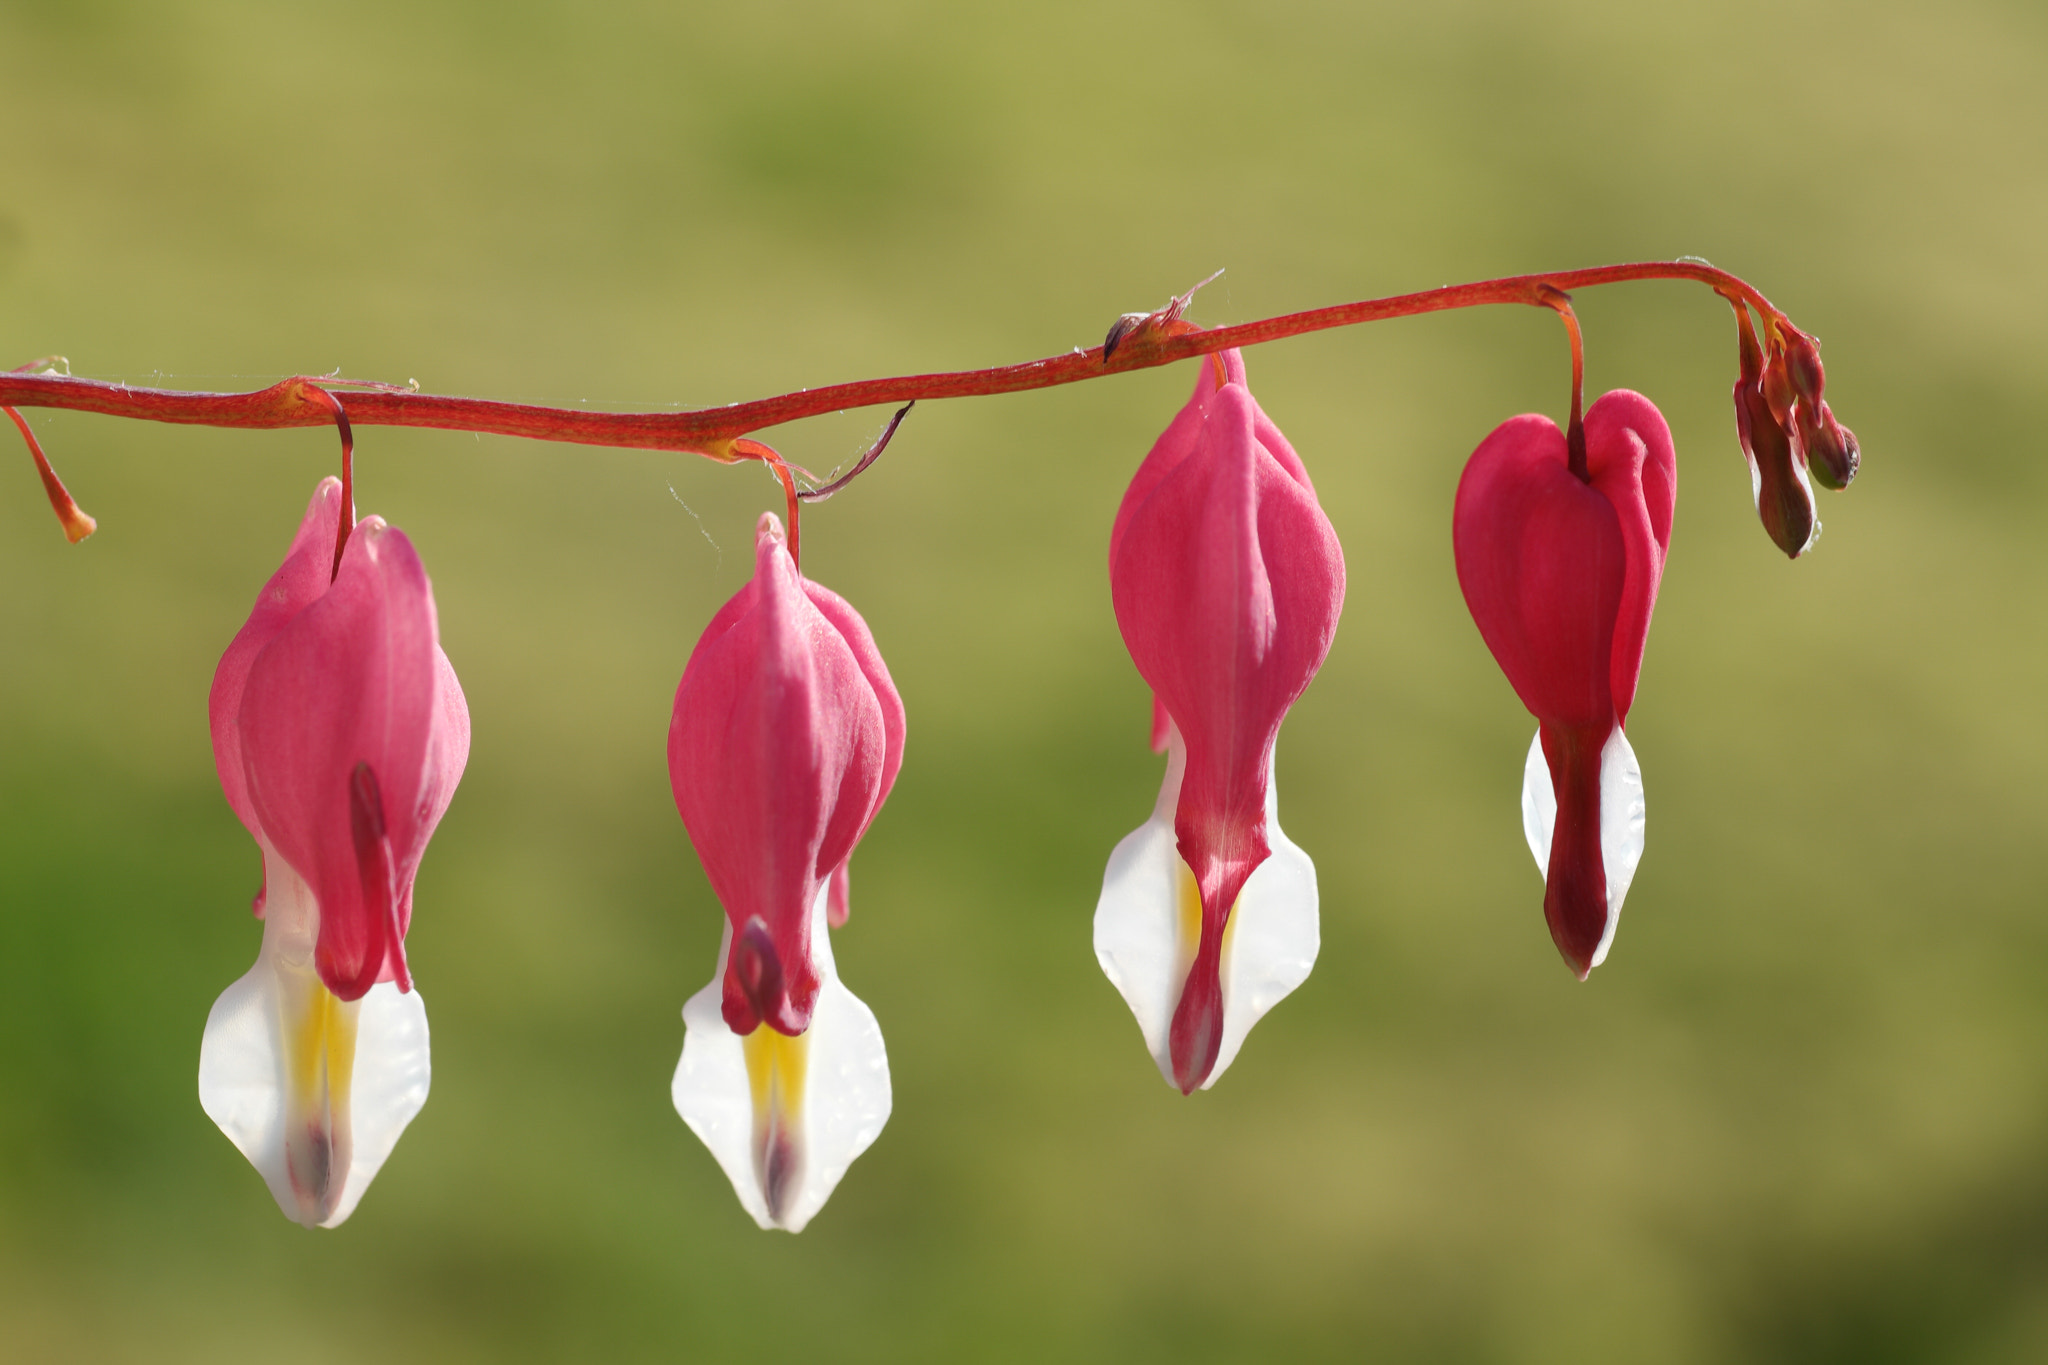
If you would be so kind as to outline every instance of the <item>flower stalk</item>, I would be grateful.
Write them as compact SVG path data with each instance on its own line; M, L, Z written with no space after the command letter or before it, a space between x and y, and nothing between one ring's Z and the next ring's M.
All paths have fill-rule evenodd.
M752 431L850 408L1038 390L1169 364L1186 358L1355 325L1477 306L1507 304L1555 308L1554 298L1575 289L1635 280L1695 280L1755 310L1767 334L1812 345L1760 291L1727 271L1691 260L1643 262L1501 278L1315 309L1222 327L1197 329L1173 316L1171 326L1137 324L1121 332L1114 344L1002 367L879 378L812 388L738 404L679 412L602 412L422 393L410 386L299 375L248 393L180 391L130 386L53 373L0 375L0 406L43 406L170 423L245 429L274 429L326 425L336 420L329 390L348 389L348 418L355 424L432 428L606 447L681 451L728 463L763 456L736 443Z
M1734 306L1745 329L1754 310L1765 341L1745 342L1736 400L1739 434L1753 470L1771 460L1755 448L1780 443L1827 488L1845 487L1861 460L1853 433L1838 423L1822 398L1824 376L1816 343L1748 282L1694 257L1500 278L1320 308L1222 327L1203 329L1183 318L1195 289L1152 312L1123 314L1097 347L1009 366L872 379L805 389L744 403L679 412L603 412L421 393L417 386L297 375L258 391L230 393L141 388L75 377L49 368L0 374L0 410L37 405L169 423L266 430L336 423L344 445L344 479L348 479L353 425L408 426L619 448L679 451L730 464L753 459L768 464L784 487L791 558L800 563L799 504L828 497L873 465L916 400L997 395L1055 387L1331 329L1468 307L1505 304L1550 308L1566 322L1574 376L1567 442L1571 473L1588 480L1582 419L1583 341L1569 298L1572 289L1637 280L1687 280L1705 284ZM877 442L846 475L824 483L749 433L801 419L878 404L902 404ZM74 541L89 533L90 520L66 496L30 436L54 506ZM1757 505L1771 536L1794 558L1808 545L1766 502L1759 478ZM1769 357L1760 373L1752 374L1751 349ZM349 393L345 411L335 389Z

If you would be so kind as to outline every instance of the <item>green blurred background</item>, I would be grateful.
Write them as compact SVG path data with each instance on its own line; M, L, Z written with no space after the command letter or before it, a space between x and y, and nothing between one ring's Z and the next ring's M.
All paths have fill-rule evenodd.
M1631 733L1647 774L1650 842L1612 959L1581 987L1549 945L1516 800L1530 725L1465 616L1450 561L1449 504L1464 455L1505 416L1564 406L1564 346L1548 316L1504 308L1288 341L1249 357L1254 389L1309 463L1350 564L1345 623L1280 742L1284 823L1321 873L1324 955L1215 1091L1185 1100L1162 1084L1089 946L1102 862L1154 800L1145 694L1116 636L1102 560L1119 489L1192 382L1183 370L919 409L880 466L805 522L806 568L865 612L910 707L907 766L858 857L842 974L884 1022L896 1085L895 1118L801 1238L757 1232L667 1099L685 997L710 978L720 919L670 802L661 748L674 685L696 632L750 571L750 524L778 496L758 467L380 428L360 432L359 504L408 530L425 558L476 726L470 770L420 873L411 954L435 1030L434 1094L348 1226L314 1234L291 1225L195 1101L196 1047L210 1001L254 960L256 855L216 789L204 716L210 674L336 453L331 432L211 432L38 411L32 421L101 533L66 547L19 452L0 461L0 1358L31 1360L2033 1361L2048 1358L2048 649L2048 463L2048 10L2013 3L1087 4L293 4L0 0L0 364L60 351L88 376L220 389L327 371L518 400L640 408L721 403L844 378L1020 361L1098 341L1109 321L1228 267L1193 310L1205 325L1499 274L1695 252L1746 275L1827 342L1832 400L1867 452L1862 481L1824 500L1818 551L1789 565L1756 525L1728 403L1735 351L1727 308L1699 287L1650 283L1582 293L1592 389L1639 387L1663 405L1681 449L1680 513ZM793 458L823 469L856 454L886 415L874 409L768 433Z

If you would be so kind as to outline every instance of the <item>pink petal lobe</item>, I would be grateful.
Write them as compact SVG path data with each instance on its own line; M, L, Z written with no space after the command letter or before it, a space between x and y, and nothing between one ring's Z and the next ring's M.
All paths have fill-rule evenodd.
M341 484L330 476L318 485L281 566L263 586L249 616L222 656L209 691L209 722L218 774L227 800L249 832L261 842L262 834L249 800L236 721L248 673L257 655L291 619L327 591L331 574L334 541L339 527Z
M813 605L845 642L881 707L884 731L884 757L880 786L868 815L869 821L886 800L900 771L906 734L906 712L900 696L865 620L837 593L805 578L804 590ZM865 821L855 839L866 832Z
M1607 498L1617 514L1624 543L1626 572L1613 649L1611 682L1618 718L1625 723L1634 698L1650 622L1669 545L1675 502L1675 448L1667 425L1650 400L1633 391L1619 390L1604 394L1585 414L1588 466L1592 486Z
M1222 1030L1220 967L1223 934L1243 883L1270 852L1264 823L1267 776L1279 724L1326 656L1341 607L1344 582L1341 549L1291 450L1279 454L1259 438L1263 417L1241 381L1215 386L1213 369L1205 364L1194 395L1148 456L1125 499L1112 539L1112 597L1119 625L1134 662L1186 742L1187 762L1174 823L1180 851L1194 875L1202 898L1202 936L1171 1028L1177 1081L1185 1091L1200 1085L1213 1067ZM1242 381L1241 359L1226 351L1224 372Z
M1588 976L1607 928L1608 912L1607 883L1601 839L1601 760L1609 729L1555 727L1546 721L1541 727L1541 741L1557 798L1557 814L1545 884L1544 914L1555 944L1581 981Z
M834 596L822 606L791 560L779 522L764 516L757 538L756 576L718 613L690 657L677 692L667 748L676 804L714 890L746 950L727 962L723 1009L731 1031L745 1036L762 1022L787 1035L806 1030L821 981L811 952L808 915L824 883L842 866L877 809L901 759L903 713L887 674L858 615Z
M1608 499L1570 473L1563 433L1545 416L1524 415L1502 424L1476 449L1461 478L1454 510L1454 551L1460 584L1480 633L1524 704L1539 720L1586 728L1611 725L1615 714L1612 679L1615 627L1624 585L1626 548L1618 516Z
M331 587L279 630L250 666L237 721L249 796L260 827L281 856L305 877L320 911L315 963L327 987L344 1000L358 999L379 979L405 980L402 945L414 875L428 837L446 806L467 755L467 712L439 646L431 586L408 539L373 516L354 529Z
M1109 554L1109 562L1113 573L1125 532L1132 517L1162 481L1193 452L1198 437L1208 417L1209 406L1217 387L1212 367L1205 362L1198 367L1194 393L1154 444L1127 487L1112 525Z

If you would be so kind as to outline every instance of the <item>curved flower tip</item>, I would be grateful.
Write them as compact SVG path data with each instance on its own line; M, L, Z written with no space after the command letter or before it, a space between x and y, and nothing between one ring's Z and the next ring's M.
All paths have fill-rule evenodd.
M255 907L266 923L257 965L215 1002L202 1044L200 1087L203 1108L260 1170L287 1215L307 1225L333 1226L345 1219L427 1094L429 1071L426 1017L406 967L403 945L417 864L465 766L470 736L466 703L439 641L430 585L406 536L372 517L351 534L338 575L331 568L341 509L338 482L322 482L285 559L221 661L208 702L215 754L227 798L264 853L265 887Z
M732 925L725 925L715 976L685 1006L686 1042L671 1086L675 1109L721 1165L744 1208L762 1228L798 1232L816 1215L853 1161L878 1137L891 1112L892 1096L886 1051L874 1013L839 981L829 943L826 896L822 889L808 918L808 952L820 980L808 1029L794 1038L762 1026L743 1036L730 1028L724 1008L726 975L736 956Z
M1461 478L1454 514L1454 546L1461 588L1481 635L1540 730L1524 770L1524 829L1545 877L1545 914L1554 942L1581 980L1607 956L1625 894L1641 856L1644 816L1640 770L1622 728L1632 703L1669 539L1675 498L1675 455L1667 426L1647 398L1618 390L1602 397L1586 414L1588 482L1571 474L1564 434L1547 418L1529 414L1503 423L1476 449Z
M1165 1075L1186 1094L1212 1083L1234 1056L1252 1022L1305 978L1317 950L1313 865L1278 831L1273 794L1273 757L1279 726L1326 656L1341 609L1345 582L1341 551L1301 461L1249 394L1240 353L1229 350L1202 362L1193 394L1138 469L1111 528L1110 575L1117 621L1134 662L1154 693L1153 747L1171 749L1167 779L1155 817L1113 853L1096 919L1097 957L1130 1004Z
M1152 819L1118 843L1109 861L1094 921L1094 949L1101 968L1129 1005L1164 1080L1185 1092L1212 1086L1234 1059L1253 1024L1308 977L1319 951L1318 889L1313 861L1279 829L1276 788L1269 765L1265 790L1265 822L1270 854L1247 878L1232 909L1219 947L1213 1015L1219 1022L1213 1056L1205 1076L1186 1075L1176 1062L1173 1028L1190 985L1201 944L1204 919L1199 885L1179 851L1174 823L1186 761L1185 743L1172 731L1167 772Z
M727 917L717 979L685 1008L689 1032L673 1091L678 1110L726 1169L746 1207L763 1226L798 1230L815 1213L852 1159L875 1138L890 1110L886 1058L873 1016L835 978L826 926L847 920L850 857L900 770L905 730L903 705L865 623L842 598L800 576L777 519L766 514L758 525L756 575L714 617L690 657L677 691L667 746L676 805Z
M222 656L209 692L209 722L218 776L228 803L254 839L263 844L264 834L248 795L238 720L244 688L254 659L292 619L326 592L332 578L333 545L338 529L342 491L339 479L328 477L318 485L281 566L263 586L250 615ZM260 888L253 905L257 916L263 915L265 894Z

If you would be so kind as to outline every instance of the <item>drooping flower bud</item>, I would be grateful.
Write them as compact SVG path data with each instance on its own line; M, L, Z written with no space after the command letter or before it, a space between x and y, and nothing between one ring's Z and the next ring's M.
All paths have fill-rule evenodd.
M1805 334L1789 329L1782 359L1792 390L1798 396L1792 419L1797 447L1809 466L1812 478L1831 490L1845 489L1859 471L1860 455L1853 433L1837 421L1824 400L1825 372L1816 342Z
M1739 440L1752 475L1753 498L1762 523L1775 544L1789 557L1796 558L1812 546L1820 529L1806 467L1794 450L1793 439L1780 416L1793 406L1793 388L1782 367L1768 367L1746 308L1738 307L1739 372L1733 393Z
M1632 704L1670 533L1675 494L1675 462L1670 434L1657 410L1639 394L1620 390L1603 396L1584 416L1589 480L1572 475L1565 436L1548 418L1530 414L1504 422L1479 445L1461 477L1454 513L1454 548L1460 585L1482 637L1539 728L1524 769L1524 832L1546 881L1545 914L1556 946L1581 980L1605 958L1641 852L1644 816L1640 772L1622 727Z
M1138 469L1111 529L1110 572L1116 618L1136 666L1155 693L1153 746L1171 751L1166 778L1153 819L1119 844L1111 857L1095 922L1097 959L1132 1008L1162 1074L1185 1093L1212 1083L1231 1062L1253 1023L1308 976L1319 946L1314 865L1279 831L1273 773L1277 729L1326 656L1341 609L1345 579L1341 551L1301 461L1249 394L1241 355L1233 349L1202 362L1194 393Z
M764 514L757 532L755 577L716 614L690 657L677 692L668 739L668 759L676 805L727 917L716 977L684 1007L687 1037L671 1091L678 1111L722 1165L744 1205L761 1226L800 1230L823 1203L851 1161L879 1134L891 1106L886 1054L873 1014L837 980L827 930L828 917L845 918L846 862L884 800L900 768L905 730L902 704L866 625L846 602L798 573L777 518Z
M338 480L318 487L298 535L217 669L209 704L217 766L227 799L264 852L265 888L255 907L266 923L258 964L215 1002L201 1047L202 1106L262 1173L286 1215L310 1226L343 1222L425 1098L430 1074L425 1014L404 960L416 867L467 763L469 724L465 701L439 641L431 587L407 537L373 517L354 527L336 571L333 551L344 511Z
M1847 487L1860 470L1860 450L1853 432L1838 422L1828 405L1823 401L1817 404L1816 414L1810 415L1803 402L1799 408L1801 443L1813 478L1827 488L1838 491Z

